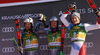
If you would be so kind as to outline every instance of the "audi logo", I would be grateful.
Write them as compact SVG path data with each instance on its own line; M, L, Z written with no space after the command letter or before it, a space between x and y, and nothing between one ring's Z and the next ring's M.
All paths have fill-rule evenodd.
M40 50L48 50L48 45L41 45L40 48Z
M4 53L8 53L16 51L15 50L15 48L13 47L5 47L3 48L2 49L3 54Z
M3 27L2 30L2 32L6 33L7 32L14 32L15 28L13 27Z
M85 44L87 48L90 48L94 46L93 42L86 42Z

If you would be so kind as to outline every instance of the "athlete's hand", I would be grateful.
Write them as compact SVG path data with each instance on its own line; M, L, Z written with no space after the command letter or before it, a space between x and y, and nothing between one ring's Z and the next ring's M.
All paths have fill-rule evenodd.
M100 11L96 14L99 16L100 16Z
M73 12L74 12L77 7L75 2L73 2L73 3L68 5L68 11Z
M23 48L19 46L18 45L17 49L19 52L23 51Z
M46 21L46 19L45 14L44 16L41 12L39 15L38 13L38 20L41 21Z

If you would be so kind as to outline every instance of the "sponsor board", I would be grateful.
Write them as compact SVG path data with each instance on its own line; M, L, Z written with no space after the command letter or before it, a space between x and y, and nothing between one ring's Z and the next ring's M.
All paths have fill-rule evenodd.
M75 11L81 14L89 14L95 12L91 9L93 8L79 8L81 9L76 9ZM58 15L60 16L66 11L59 11ZM97 8L100 10L100 7ZM72 13L68 14L69 15Z

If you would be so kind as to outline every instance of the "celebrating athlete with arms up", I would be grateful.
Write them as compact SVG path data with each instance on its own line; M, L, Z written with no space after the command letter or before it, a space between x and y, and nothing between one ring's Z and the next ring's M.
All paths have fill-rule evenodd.
M86 55L86 50L85 43L86 33L89 31L93 30L100 29L100 19L98 22L98 18L96 24L92 25L88 24L85 23L85 24L80 23L81 18L79 13L75 12L72 11L75 11L76 7L76 4L74 3L72 4L70 4L68 9L60 18L60 19L67 28L69 29L71 37L71 43L72 41L71 45L72 44L70 55ZM70 21L71 19L71 23L66 20L67 15L71 12L72 13L71 17ZM98 12L98 16L100 16L100 12Z

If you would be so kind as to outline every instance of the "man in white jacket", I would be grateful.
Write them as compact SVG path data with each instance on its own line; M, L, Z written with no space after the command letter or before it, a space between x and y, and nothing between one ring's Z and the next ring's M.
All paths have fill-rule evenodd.
M75 10L76 5L71 4L73 5L71 6L70 6L66 12L60 17L60 19L63 23L68 29L70 32L72 45L70 55L86 55L86 50L85 43L86 33L89 31L97 29L100 29L100 20L98 17L96 24L95 25L85 24L80 23L80 18L81 20L80 14L76 12L73 12L71 18L71 23L66 20L67 15L71 12ZM98 12L98 16L100 16L100 12Z

